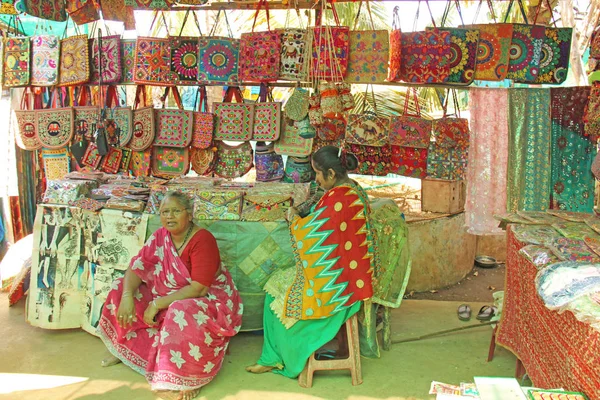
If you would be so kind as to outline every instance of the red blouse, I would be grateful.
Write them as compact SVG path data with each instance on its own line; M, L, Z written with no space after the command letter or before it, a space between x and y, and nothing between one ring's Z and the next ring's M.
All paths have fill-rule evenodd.
M210 287L221 263L220 255L216 240L208 230L202 229L195 233L186 246L180 256L183 262L190 273L191 279L207 287Z

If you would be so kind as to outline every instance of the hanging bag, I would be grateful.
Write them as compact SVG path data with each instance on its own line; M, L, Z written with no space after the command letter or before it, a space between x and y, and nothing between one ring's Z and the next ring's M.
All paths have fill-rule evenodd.
M121 61L121 38L116 34L111 36L106 36L101 38L102 48L99 50L99 42L98 38L92 39L92 51L90 84L99 84L100 80L99 72L100 68L100 62L102 62L102 84L117 84L121 82L122 78L123 69Z
M123 152L120 148L110 147L108 153L104 157L99 168L103 171L110 174L117 174L121 166L121 162L123 158Z
M210 147L213 139L214 127L214 115L207 111L207 97L206 86L199 86L195 98L194 110L198 110L193 113L193 119L194 119L192 140L191 147L199 149L206 149ZM197 109L196 104L199 97L200 99L199 105Z
M67 20L67 15L65 7L65 0L22 0L21 2L24 7L21 11L27 13L27 14L41 19L62 22Z
M260 141L256 143L255 159L254 163L256 171L256 181L265 182L280 181L284 175L284 165L282 156L274 152L274 143L267 144Z
M245 142L237 146L231 146L219 141L216 145L217 148L216 161L214 172L219 177L232 179L244 176L253 167L253 155L252 148L249 142Z
M21 110L16 110L14 111L17 122L18 130L17 129L18 137L15 143L22 149L31 151L40 149L42 145L38 138L37 131L36 113L31 105L34 96L30 88L25 88L21 100Z
M187 148L190 144L192 140L193 128L193 112L184 110L178 89L175 85L172 89L173 96L178 107L177 109L168 109L164 108L167 102L169 92L171 91L171 87L166 87L164 97L163 108L154 110L156 123L154 140L153 142L154 146L159 146L183 148Z
M100 19L99 11L100 7L98 0L70 0L65 2L66 4L66 10L70 17L75 23L79 25L83 25Z
M292 156L307 156L311 154L313 139L305 139L300 136L299 129L300 123L289 119L285 118L283 124L281 135L278 141L275 142L274 150L278 154Z
M32 37L31 44L32 48L31 55L32 60L31 67L31 86L53 86L57 84L58 80L60 53L60 41L58 36L52 35L36 35Z
M134 73L133 81L137 84L142 84L160 86L172 86L175 82L175 78L170 67L170 42L168 38L147 37L138 37L136 43ZM169 30L163 12L156 11L151 25L147 35L149 35L157 18L160 13L165 29Z
M399 6L395 6L393 10L393 18L392 29L389 35L389 71L387 80L391 82L399 82L402 78L401 70L402 52L402 43L399 12Z
M295 87L291 95L285 104L284 109L284 113L286 117L291 119L295 121L299 121L303 119L308 115L309 109L309 99L310 95L307 89L299 87Z
M74 113L72 107L63 107L59 108L55 108L36 110L37 131L38 139L43 147L50 149L59 149L67 146L73 135ZM49 103L50 106L55 107L58 105L60 95L58 92L63 90L56 87L52 93ZM60 103L63 104L62 100Z
M225 11L219 10L215 19L215 22L209 36L200 38L199 43L199 61L200 67L198 73L198 80L200 84L213 84L234 85L239 83L239 76L238 69L240 46L240 39L234 39ZM221 13L222 11L229 36L223 37L213 36L220 20Z
M275 141L279 138L281 126L281 103L274 101L270 89L263 83L260 88L259 98L259 102L254 104L253 129L253 134L252 139L259 141L266 141L270 142ZM267 102L267 97L271 100Z
M386 145L389 141L389 133L390 119L386 117L382 117L378 116L375 95L371 85L371 90L373 102L373 111L366 111L368 89L368 85L363 100L362 114L350 114L346 127L345 138L345 143L358 144L379 147Z
M206 176L212 174L215 165L216 159L216 153L217 149L210 147L205 149L201 149L192 147L190 150L191 167L195 173L201 176Z
M285 24L283 29L279 31L281 43L280 56L280 60L279 79L297 81L302 81L307 78L308 66L308 59L306 56L308 47L307 44L309 37L307 30L302 26L302 19L299 9L296 7L297 18L300 23L300 28L289 28L289 22L292 2L289 2L287 11Z
M391 153L391 146L387 144L383 146L379 147L355 144L348 144L348 152L354 154L358 160L358 169L355 173L366 175L385 176L392 170Z
M134 78L136 54L136 49L137 39L121 39L121 55L122 75L121 84L134 84Z
M190 12L192 13L195 23L201 38L202 34L196 13L189 8L186 12L178 36L169 37L170 43L170 67L176 81L175 82L176 85L196 85L198 80L198 67L199 37L189 36L182 36L183 30L188 19Z
M190 164L188 147L181 148L161 146L153 146L152 151L152 175L154 176L168 179L185 175L188 173Z
M415 88L407 88L404 103L404 110L402 116L393 116L391 119L389 134L389 143L393 145L417 148L428 148L432 129L432 122L423 118L422 119L417 93ZM411 91L413 96L416 113L409 113L409 100Z
M153 107L143 107L138 109L141 100L140 95L143 99L143 104L147 104L145 87L143 85L137 87L136 98L133 113L133 136L128 146L133 150L137 152L143 151L149 148L153 144L155 133L155 116ZM140 156L139 159L144 161L145 157Z
M542 50L539 73L534 83L539 84L561 84L566 80L569 66L571 45L573 33L573 28L557 28L555 17L550 4L547 0L548 7L552 16L553 27L545 27L545 35L543 39ZM535 26L541 7L541 0L534 21Z
M213 103L213 111L215 115L216 124L214 140L241 141L246 141L251 140L253 133L254 104L244 103L241 91L239 87L228 87L223 102L219 103ZM231 102L234 96L236 100L236 103Z
M321 25L311 29L312 41L312 59L311 78L319 80L326 80L339 81L343 80L346 75L348 63L349 51L349 27L341 25L335 6L336 3L324 1L321 4L321 13L324 15L327 8L331 9L336 25L332 26Z
M88 82L90 78L90 59L88 39L87 35L80 34L77 25L75 25L77 36L66 37L68 22L67 22L61 43L60 71L59 74L59 86L65 86L80 85Z
M27 86L30 82L30 54L31 46L29 37L11 37L4 39L3 87L12 87Z

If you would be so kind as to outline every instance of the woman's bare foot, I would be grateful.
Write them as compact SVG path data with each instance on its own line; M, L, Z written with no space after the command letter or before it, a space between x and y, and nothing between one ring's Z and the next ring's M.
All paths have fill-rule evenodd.
M121 363L122 361L114 355L111 354L105 358L101 361L101 366L104 367L108 367Z
M199 394L201 389L199 388L196 389L184 391L180 391L181 395L179 398L181 400L192 400Z
M264 366L259 364L255 364L250 366L246 367L246 371L256 374L260 374L264 373L269 372L275 368L271 366Z

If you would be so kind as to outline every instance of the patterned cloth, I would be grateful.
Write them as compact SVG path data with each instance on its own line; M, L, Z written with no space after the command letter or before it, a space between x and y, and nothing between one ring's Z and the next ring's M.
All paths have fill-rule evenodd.
M470 91L469 99L470 103L470 125L471 129L469 155L467 174L467 190L465 208L468 232L472 234L493 234L502 232L493 216L502 213L506 210L506 201L508 145L508 126L506 122L508 118L508 90L502 89L495 89L477 88Z
M566 312L561 314L547 309L537 292L535 286L535 278L538 271L527 259L519 255L519 250L524 246L514 236L510 227L508 233L508 243L506 281L503 313L496 339L497 343L511 350L522 362L531 380L539 387L562 387L584 392L589 398L600 398L600 332L578 321L572 313Z
M587 96L590 91L589 87L573 87L551 89L552 147L552 166L551 179L552 191L550 207L556 209L583 212L593 212L595 179L591 171L591 167L597 151L594 141L584 135L583 115Z
M356 184L337 186L327 192L309 215L303 218L297 217L291 222L290 229L296 262L297 274L286 296L283 315L296 319L317 319L331 316L350 307L358 301L369 298L373 295L372 278L373 272L377 265L368 198L362 189Z
M387 76L388 71L387 69L389 53L389 38L387 30L369 30L367 31L351 31L349 35L349 44L350 48L349 52L348 71L345 81L349 83L373 83L384 82Z
M512 212L521 210L534 211L546 210L549 206L550 192L550 166L548 162L550 158L550 120L548 112L550 105L550 94L547 89L511 89L509 93L508 105L509 109L509 147L507 185L507 211Z
M137 372L144 375L154 390L191 390L208 384L220 370L229 341L240 329L243 309L238 292L228 271L222 266L206 296L175 301L165 310L160 311L156 316L157 326L151 327L143 321L144 310L152 300L172 293L188 285L191 279L189 272L179 256L167 230L162 227L150 237L138 255L131 260L130 268L143 282L135 293L135 309L137 318L132 327L122 328L117 324L116 317L123 288L121 279L115 281L106 301L99 324L98 333L110 351Z

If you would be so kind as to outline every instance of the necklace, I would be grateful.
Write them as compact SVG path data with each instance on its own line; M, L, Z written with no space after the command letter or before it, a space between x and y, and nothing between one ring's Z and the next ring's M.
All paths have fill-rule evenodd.
M184 240L178 248L176 245L176 247L178 253L187 241L188 240L191 233L193 229L193 224L191 224L187 232ZM174 244L174 241L172 240L173 241ZM172 239L172 236L171 238Z

